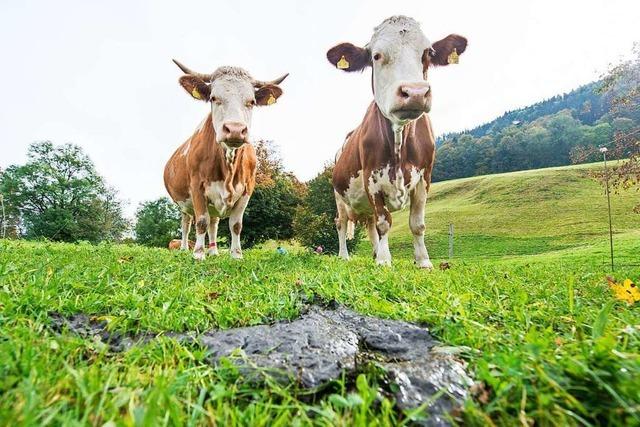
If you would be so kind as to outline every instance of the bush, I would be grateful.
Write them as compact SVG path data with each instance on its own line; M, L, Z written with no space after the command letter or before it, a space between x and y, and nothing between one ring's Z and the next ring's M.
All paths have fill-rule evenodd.
M142 245L156 247L166 247L171 240L181 237L180 227L181 229L180 213L176 205L165 196L156 200L144 202L140 204L136 212L136 222L134 230L136 237L136 241Z
M338 238L335 222L337 213L332 182L333 165L327 165L320 174L307 183L307 191L302 205L297 208L293 224L295 238L304 246L310 248L322 246L325 253L337 254L339 249ZM353 240L347 240L348 251L353 252L361 239L360 227L356 227Z

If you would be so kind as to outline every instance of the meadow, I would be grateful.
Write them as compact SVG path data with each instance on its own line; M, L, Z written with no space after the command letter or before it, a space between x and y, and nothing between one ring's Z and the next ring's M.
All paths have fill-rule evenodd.
M428 324L433 335L447 346L455 347L476 381L472 395L450 420L464 425L640 425L640 307L615 300L604 278L609 274L606 205L602 187L584 175L590 165L471 178L434 184L427 207L427 244L436 265L447 257L447 224L455 224L455 254L450 269L427 272L413 267L406 211L395 216L390 245L395 262L391 268L375 267L365 240L349 263L294 247L285 256L268 247L246 251L243 262L231 261L226 253L198 264L186 253L127 245L0 241L0 424L15 425L407 425L423 419L422 411L396 411L391 399L378 391L385 374L377 370L363 371L356 380L347 378L314 393L265 379L263 384L249 383L231 362L210 366L205 349L195 344L182 343L161 334L261 324L298 316L306 300L336 301L364 314ZM630 211L637 197L630 192L612 196L618 266L613 276L640 281L640 219ZM58 333L52 326L52 314L86 313L107 322L109 329L125 334L151 331L161 337L117 353L99 340L86 340L67 330Z

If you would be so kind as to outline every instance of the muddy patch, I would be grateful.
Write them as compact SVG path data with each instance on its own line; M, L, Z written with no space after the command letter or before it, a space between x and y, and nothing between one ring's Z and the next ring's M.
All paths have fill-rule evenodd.
M425 327L401 321L387 320L358 314L342 306L336 304L328 306L311 305L297 320L279 322L272 324L221 330L211 330L197 336L192 333L178 333L162 334L182 341L195 342L208 348L213 366L222 358L230 358L240 364L250 378L252 371L266 372L281 382L295 382L303 388L319 389L344 376L353 378L366 365L372 363L384 369L389 385L388 390L395 398L399 409L413 409L425 404L429 417L427 425L448 425L447 414L464 401L472 382L465 370L465 364L447 351L443 351ZM108 332L106 323L81 314L68 317L53 315L52 322L57 330L68 329L80 335L107 343L115 351L122 351L140 342L145 342L154 338L153 334L126 335Z

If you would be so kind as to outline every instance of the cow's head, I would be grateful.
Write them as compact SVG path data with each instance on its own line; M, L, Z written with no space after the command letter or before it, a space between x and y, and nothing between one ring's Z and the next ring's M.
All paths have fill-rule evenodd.
M370 65L373 69L372 82L375 101L384 116L397 126L401 126L429 111L431 107L431 88L427 80L428 67L435 65L446 65L457 62L457 56L463 53L468 42L464 37L453 34L432 44L425 36L416 20L403 16L395 16L387 19L374 29L374 33L369 43L364 47L359 47L349 43L342 43L330 49L327 53L328 60L336 67L348 72L361 71Z
M180 84L192 97L209 103L211 107L213 127L217 138L217 142L223 144L226 148L235 149L248 142L253 107L273 104L283 94L282 90L278 85L289 75L286 74L272 81L261 81L253 79L248 72L241 68L225 66L219 68L211 74L196 73L175 60L177 66L186 74L179 79Z

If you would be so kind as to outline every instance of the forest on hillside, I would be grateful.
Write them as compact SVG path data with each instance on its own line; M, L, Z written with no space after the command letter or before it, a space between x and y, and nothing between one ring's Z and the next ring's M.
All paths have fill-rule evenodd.
M621 110L611 108L613 99L621 93L636 91L640 82L631 76L627 79L623 79L613 88L603 88L603 81L592 82L566 94L558 95L527 107L507 112L495 120L467 131L442 135L437 140L437 159L433 173L433 180L438 181L487 174L571 164L576 152L582 152L586 149L610 144L617 133L626 132L640 125L640 113L637 109ZM598 160L597 153L581 158L580 163Z

